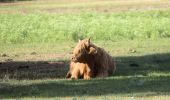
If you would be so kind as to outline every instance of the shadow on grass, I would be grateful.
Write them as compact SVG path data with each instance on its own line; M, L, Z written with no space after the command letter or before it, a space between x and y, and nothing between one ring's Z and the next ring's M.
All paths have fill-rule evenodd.
M69 61L8 61L6 62L1 62L0 65L0 78L3 79L19 79L17 80L26 79L36 79L53 78L64 78L69 68Z
M67 97L80 96L78 97L85 96L92 96L111 95L118 95L131 96L140 97L145 96L145 97L149 96L160 95L170 95L170 86L169 88L170 79L169 77L161 76L163 77L158 77L142 78L138 77L132 78L133 77L129 78L116 79L112 78L106 79L96 79L88 81L81 80L75 81L64 80L58 81L48 81L29 85L17 85L13 86L8 84L1 84L0 93L0 98L8 98L37 97L42 97L42 98L46 97L50 98L55 97Z
M141 56L122 57L118 57L116 58L118 62L117 72L116 75L119 76L119 75L122 76L137 75L141 75L146 76L150 73L155 72L161 72L166 73L170 72L170 53L165 53L163 54L157 54Z
M43 82L36 83L16 85L9 84L8 82L4 82L0 83L0 98L10 98L33 97L52 97L81 96L89 96L112 95L119 95L136 96L140 97L141 96L166 95L170 95L170 89L169 85L170 81L170 78L168 74L170 73L170 53L166 53L168 54L158 54L150 55L135 57L118 57L116 58L118 62L117 71L115 75L116 76L105 78L107 79L93 79L89 81L79 80L75 81L67 80L49 80L45 81L41 80ZM44 74L43 75L47 78L51 78L51 76L47 77L49 73L57 71L57 73L52 73L53 75L52 76L58 75L62 78L64 77L68 69L68 61L64 62L60 61L61 62L29 62L30 67L23 69L26 67L20 65L20 68L24 71L33 68L31 69L35 71L35 73L39 73L41 77L41 75L39 72L43 72L43 71L36 71L36 68L40 68L44 69ZM2 65L11 63L13 62L8 62L4 63L1 63L0 65L1 71L3 66ZM21 64L27 64L28 62L27 63L23 62L16 62L14 63ZM46 68L42 67L43 64L46 64ZM152 73L156 73L156 75L149 75ZM50 70L50 65L53 69L54 66L54 69ZM164 75L160 74L158 73L163 73ZM34 69L35 65L37 67ZM59 66L60 70L56 68L58 68ZM27 77L29 80L29 75Z

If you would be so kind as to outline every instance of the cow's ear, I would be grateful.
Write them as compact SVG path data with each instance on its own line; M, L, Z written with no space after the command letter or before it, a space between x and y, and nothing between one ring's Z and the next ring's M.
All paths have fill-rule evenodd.
M90 38L88 38L88 44L90 44Z
M89 50L89 54L93 54L91 55L97 54L97 52L96 48L92 47L90 47Z
M90 39L91 38L87 39L85 44L88 48L90 45Z

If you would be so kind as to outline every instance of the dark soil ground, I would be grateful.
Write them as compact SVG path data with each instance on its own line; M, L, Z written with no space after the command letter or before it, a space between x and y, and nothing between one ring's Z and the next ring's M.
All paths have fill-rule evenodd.
M0 62L0 78L5 79L10 79L8 78L17 79L34 79L51 78L65 78L65 76L68 70L69 66L69 61L8 61L4 62Z

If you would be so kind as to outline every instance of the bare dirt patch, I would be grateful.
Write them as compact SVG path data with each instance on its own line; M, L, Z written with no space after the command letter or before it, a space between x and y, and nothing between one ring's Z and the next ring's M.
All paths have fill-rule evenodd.
M8 61L6 62L0 62L0 78L5 80L12 79L35 79L52 78L65 78L66 73L68 69L69 61Z
M51 78L65 78L65 76L68 70L69 66L69 61L67 60L63 60L61 59L65 57L69 57L69 55L67 54L57 54L53 53L45 54L40 54L36 52L32 52L29 54L17 55L11 55L3 57L4 56L0 57L1 61L0 62L0 78L5 80L8 79L34 79Z
M104 12L111 12L135 10L146 10L165 9L170 9L170 1L168 0L37 0L35 1L26 1L11 3L0 3L0 13L24 13L24 14L36 12L40 12L57 13L72 13L87 12L91 11Z

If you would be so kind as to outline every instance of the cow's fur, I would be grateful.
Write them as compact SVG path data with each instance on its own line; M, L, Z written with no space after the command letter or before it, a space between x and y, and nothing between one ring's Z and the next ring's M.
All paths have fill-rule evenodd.
M114 59L103 49L99 47L98 47L92 43L91 44L90 39L86 39L79 41L79 42L75 48L74 49L72 58L72 62L79 63L81 63L88 64L92 62L94 63L93 69L91 69L93 73L94 76L100 77L104 77L112 75L115 71L116 69L116 65Z
M66 78L77 79L82 78L86 80L87 80L91 79L94 75L93 74L93 69L92 71L93 67L92 69L93 65L90 63L91 64L76 62L76 63L72 61L71 61L70 65L70 69L67 74L66 77Z

